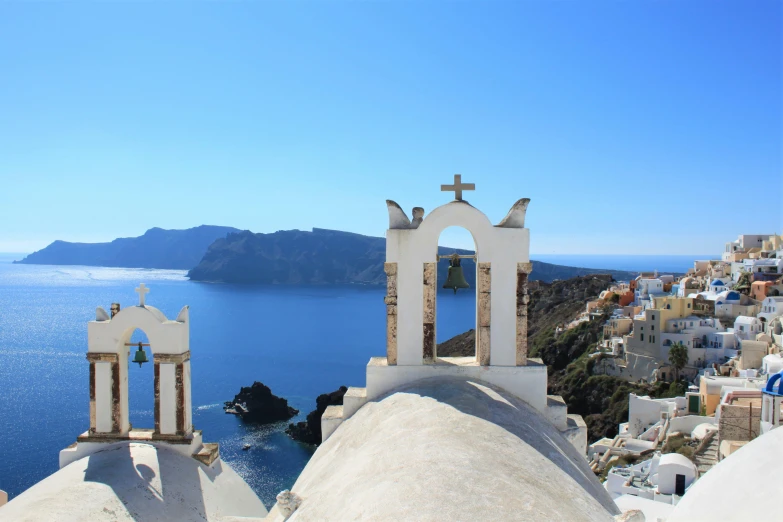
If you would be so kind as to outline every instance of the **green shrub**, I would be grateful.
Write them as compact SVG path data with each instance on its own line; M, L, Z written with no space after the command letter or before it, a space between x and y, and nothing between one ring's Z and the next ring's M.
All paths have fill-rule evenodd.
M676 453L680 454L692 460L694 452L694 448L690 446L686 446L684 445L677 450Z
M662 453L674 453L681 449L686 444L687 440L685 434L678 434L667 437L666 441L662 449Z

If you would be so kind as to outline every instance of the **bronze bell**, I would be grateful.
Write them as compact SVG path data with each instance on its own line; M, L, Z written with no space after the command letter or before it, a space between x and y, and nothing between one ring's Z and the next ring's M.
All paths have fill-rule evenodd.
M135 353L134 358L132 362L139 364L139 367L141 367L143 363L149 362L145 352L142 347L142 343L139 341L137 350Z
M470 288L469 284L465 280L459 256L455 253L450 260L450 264L448 271L447 279L442 288L453 288L455 295L458 288Z

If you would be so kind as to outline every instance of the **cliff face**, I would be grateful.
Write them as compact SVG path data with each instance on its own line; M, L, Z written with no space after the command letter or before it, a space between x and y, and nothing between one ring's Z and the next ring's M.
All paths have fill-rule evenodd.
M606 290L612 281L612 277L608 273L577 277L552 283L538 282L531 284L529 289L530 301L528 307L528 340L531 357L543 357L545 363L554 369L562 369L569 361L582 353L587 346L569 344L565 347L555 346L549 336L553 334L555 326L570 322L583 310L587 301L597 298L601 291ZM437 350L439 356L449 357L473 356L475 352L475 330L472 329L439 344ZM600 326L603 322L594 323Z
M295 440L308 444L316 445L320 445L322 436L321 427L321 418L328 406L335 405L343 405L344 396L348 388L342 385L339 389L330 393L319 395L316 400L316 409L310 412L306 418L306 422L301 422L289 425L285 432Z
M548 369L548 393L562 396L568 407L568 413L583 415L588 428L588 440L592 442L603 437L613 437L617 432L617 424L628 421L628 393L634 393L656 397L673 396L684 393L684 388L663 383L648 385L633 383L620 378L592 373L596 361L588 356L594 351L602 334L602 327L608 315L582 323L577 327L555 336L555 326L572 321L583 309L586 302L597 297L612 281L606 274L574 278L549 284L539 283L531 285L528 312L528 328L529 356L542 358ZM438 345L437 352L439 356L475 356L475 330L469 330Z
M313 228L312 232L294 230L277 232L269 234L254 234L248 231L231 234L213 243L199 264L189 272L189 278L198 281L249 284L385 284L386 278L383 268L385 257L385 239L345 232ZM629 272L568 267L533 261L532 280L549 281L590 274L608 273L619 279L630 279L636 275ZM475 288L475 263L471 260L463 260L462 265L466 280ZM438 267L438 280L445 281L448 265L448 261L442 261ZM439 252L443 255L453 253L454 249L440 247ZM461 254L473 254L466 250L456 250Z
M356 283L377 284L386 281L383 269L385 243L383 239L345 232L317 229L310 232L295 230L263 234L254 234L248 231L231 234L214 242L209 248L201 261L188 274L192 280L215 282L260 284L327 284Z
M203 225L195 228L183 230L166 230L159 228L152 228L139 237L129 238L120 238L108 243L72 243L58 240L45 248L29 255L17 263L32 264L77 265L116 267L172 269L189 269L198 264L210 244L232 232L240 232L237 228Z

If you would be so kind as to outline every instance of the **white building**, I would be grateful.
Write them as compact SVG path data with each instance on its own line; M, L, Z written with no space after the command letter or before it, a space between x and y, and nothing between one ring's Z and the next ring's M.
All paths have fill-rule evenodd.
M763 325L760 319L756 317L740 316L734 321L734 333L738 340L755 340L757 334L763 332Z
M666 324L666 331L661 334L662 350L661 356L662 360L668 360L668 351L672 345L680 343L688 349L689 360L688 365L696 367L702 367L713 362L721 362L725 357L736 355L734 335L726 331L720 320L716 318L693 316L682 318L669 319Z
M761 304L761 310L758 316L761 319L766 322L770 322L776 317L783 316L783 296L771 296L764 299Z
M631 495L672 505L676 505L681 497L686 494L687 489L698 479L698 471L696 465L685 456L674 453L663 454L657 453L653 458L629 467L614 467L608 472L605 487L613 498L618 498L622 495Z
M664 284L662 280L658 278L650 278L646 279L640 279L638 282L636 293L637 300L642 299L648 299L652 295L661 295L665 293L663 288Z
M756 234L743 234L745 235L740 235L736 241L726 243L722 257L723 261L732 261L732 256L736 253L741 253L753 248L757 248L761 249L765 241L766 241L770 238L770 234L764 234L760 235Z
M783 273L783 259L769 258L765 258L761 259L746 259L742 261L744 270L753 273L764 273L779 274Z

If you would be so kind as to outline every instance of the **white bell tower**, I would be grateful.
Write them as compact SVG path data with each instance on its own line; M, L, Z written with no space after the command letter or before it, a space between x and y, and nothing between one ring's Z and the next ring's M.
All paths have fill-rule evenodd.
M191 376L189 340L189 307L184 305L175 320L169 320L160 310L146 304L145 299L149 289L142 282L136 290L139 295L139 304L122 309L111 316L100 306L96 311L96 320L88 323L88 344L90 429L78 437L76 446L62 451L60 457L61 467L101 448L101 444L129 440L156 443L169 443L180 452L190 454L208 464L218 457L218 444L202 444L200 431L194 431L192 423ZM129 358L137 345L129 342L132 334L137 328L147 335L154 379L154 427L145 429L130 426L129 418L128 375Z
M386 260L384 269L387 276L386 311L386 357L372 357L367 367L366 388L349 388L340 407L330 406L322 416L322 436L324 440L345 420L349 418L367 402L379 399L396 389L418 380L436 377L455 376L488 383L508 391L542 413L582 452L586 452L587 428L580 416L568 415L563 398L547 395L547 369L541 360L529 358L527 338L528 277L532 270L529 254L530 236L524 222L529 199L519 199L500 222L493 225L487 216L463 199L463 191L475 190L474 183L463 183L460 175L455 175L453 184L440 186L442 191L453 191L456 199L435 209L426 216L423 207L413 207L412 221L395 201L387 200L389 227L386 236ZM462 227L470 232L476 246L476 357L438 357L436 335L438 239L442 231L451 226Z

